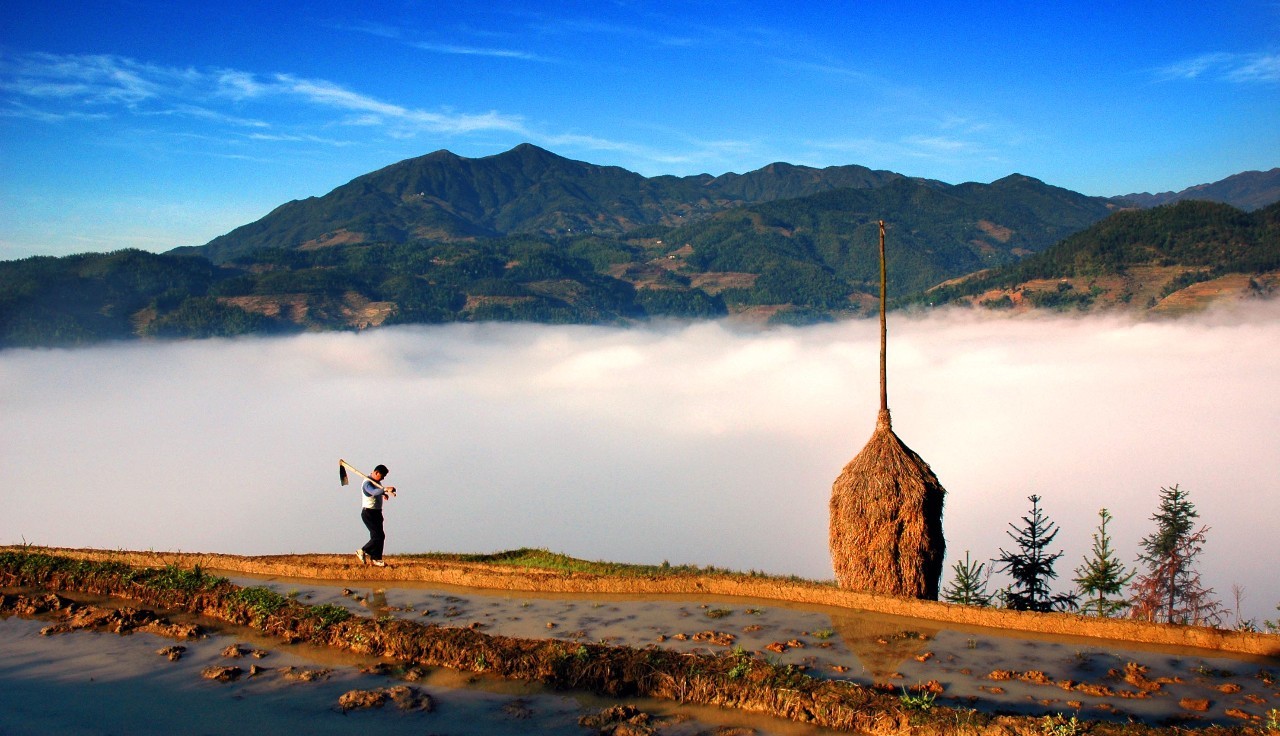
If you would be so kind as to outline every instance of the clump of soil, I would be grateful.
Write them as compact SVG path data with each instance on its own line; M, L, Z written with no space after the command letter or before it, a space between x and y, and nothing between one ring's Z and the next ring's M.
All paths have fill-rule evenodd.
M157 654L167 657L171 661L178 661L186 651L186 647L178 645L174 645L157 650Z
M307 682L327 680L333 671L329 669L311 669L289 666L279 670L280 674L284 679L292 681Z
M1181 698L1178 705L1185 710L1196 712L1207 712L1210 706L1210 702L1208 699L1196 698Z
M246 655L249 655L257 659L265 658L269 653L264 650L253 648L247 648L238 643L227 646L220 654L225 658L240 658Z
M167 618L152 611L125 607L119 608L106 608L77 602L52 593L30 596L22 594L0 596L0 612L11 613L26 616L52 616L55 622L41 629L41 635L47 636L83 630L106 631L119 634L125 634L141 631L175 639L196 639L204 635L199 625L170 622Z
M637 709L633 704L611 706L595 714L584 716L579 719L580 726L594 730L603 736L648 736L657 732L651 723L654 719L650 715Z
M243 673L242 668L235 666L212 666L202 669L202 675L203 678L225 683L238 680Z
M596 713L583 716L579 719L579 725L604 736L651 736L662 733L674 723L679 723L682 717L664 718L651 715L630 704L622 704L608 707ZM701 732L698 736L752 736L756 733L755 729L731 726L719 726L712 730Z
M400 711L431 712L434 708L434 702L428 694L410 686L400 685L386 688L378 688L371 690L351 690L340 696L338 706L344 713L354 710L381 708L388 702L392 702Z
M732 634L710 630L694 634L690 637L693 641L710 643L716 645L728 647L733 645L737 638Z
M1053 682L1043 671L1033 670L1023 672L1007 670L996 670L988 674L988 679L999 681L1018 680L1032 684L1047 685Z

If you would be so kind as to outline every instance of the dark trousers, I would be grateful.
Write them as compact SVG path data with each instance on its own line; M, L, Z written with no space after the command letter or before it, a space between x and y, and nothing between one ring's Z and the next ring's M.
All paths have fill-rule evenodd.
M383 555L383 549L385 538L385 534L383 526L384 520L382 509L361 509L361 519L370 532L370 539L362 548L372 560L381 560Z

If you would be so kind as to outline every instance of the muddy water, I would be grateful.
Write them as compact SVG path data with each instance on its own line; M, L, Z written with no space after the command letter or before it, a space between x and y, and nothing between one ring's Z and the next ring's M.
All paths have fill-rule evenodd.
M1263 657L1218 655L1195 649L1148 645L1120 645L1073 637L1039 637L823 606L707 595L552 594L491 591L436 584L336 582L231 574L232 581L241 585L263 585L311 604L331 602L364 616L393 616L441 626L474 627L491 634L644 647L657 646L684 652L728 653L738 648L755 656L803 668L808 675L902 688L935 682L944 689L938 703L984 710L1033 714L1064 713L1092 719L1160 721L1184 716L1196 723L1243 724L1240 713L1262 719L1270 708L1280 707L1280 687L1270 675L1280 675L1280 661ZM1128 697L1139 690L1110 671L1123 671L1129 662L1145 666L1148 680L1168 679L1147 697ZM1042 671L1050 683L990 679L996 670ZM1055 684L1066 680L1108 686L1114 695L1092 695ZM1208 699L1209 710L1189 713L1180 703L1185 699Z
M257 733L347 734L364 731L386 735L435 733L492 736L503 734L584 734L578 720L617 703L585 694L549 691L537 685L435 669L410 685L429 694L435 703L432 712L399 712L392 706L343 714L338 706L342 693L407 684L389 676L365 671L378 660L316 647L282 646L251 631L225 627L205 639L180 642L187 649L179 660L171 661L157 652L176 642L147 633L117 634L89 632L41 636L46 621L0 618L0 733L10 736L61 734L103 734L244 733L246 723ZM639 699L628 701L654 716L664 736L691 736L721 727L747 728L763 736L827 736L830 731L740 712ZM205 667L237 665L247 672L251 663L263 668L263 673L225 684L204 679L200 673ZM223 650L236 643L266 651L262 659L224 657ZM323 672L311 682L289 679L280 672L285 668Z

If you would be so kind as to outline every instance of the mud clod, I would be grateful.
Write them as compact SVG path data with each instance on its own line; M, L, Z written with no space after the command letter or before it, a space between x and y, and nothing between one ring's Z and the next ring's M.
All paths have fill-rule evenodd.
M700 642L705 642L721 646L732 646L737 639L734 635L727 633L708 630L693 635L692 640Z
M658 731L651 725L652 717L648 714L641 711L633 705L628 704L608 707L596 714L584 716L579 719L579 725L585 728L593 729L603 736L650 736Z
M235 666L211 666L203 669L201 674L204 679L208 679L226 683L238 680L243 673L242 668Z
M340 696L338 706L345 713L352 710L359 710L383 707L389 698L383 690L351 690Z
M174 645L157 650L157 654L167 657L171 661L176 661L180 660L186 650L186 647L178 645Z
M290 666L278 670L283 678L290 681L309 682L327 680L333 671L329 669L309 669Z
M1179 706L1185 710L1195 712L1206 712L1210 706L1210 702L1208 699L1194 698L1183 698L1179 700Z
M388 688L379 688L371 690L351 690L340 696L338 706L344 713L354 710L381 708L388 702L392 702L400 711L431 712L434 708L434 702L429 695L415 688L401 685Z

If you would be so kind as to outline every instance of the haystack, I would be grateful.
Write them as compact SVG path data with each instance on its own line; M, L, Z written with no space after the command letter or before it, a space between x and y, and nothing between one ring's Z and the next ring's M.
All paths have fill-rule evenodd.
M830 506L830 543L834 570L841 588L898 596L937 599L945 549L941 522L945 491L927 463L900 440L892 430L887 398L887 353L885 224L879 221L881 277L880 316L880 408L874 433L862 451L845 466L833 485Z

